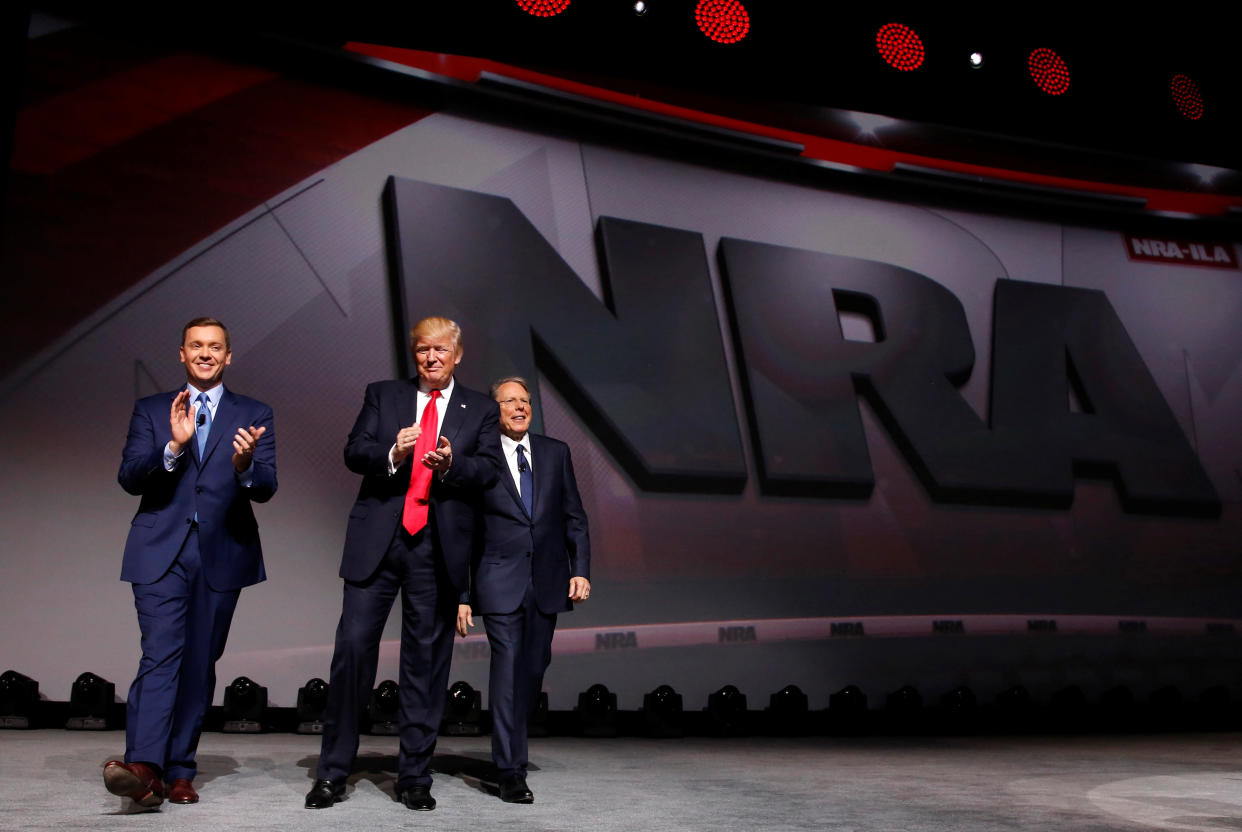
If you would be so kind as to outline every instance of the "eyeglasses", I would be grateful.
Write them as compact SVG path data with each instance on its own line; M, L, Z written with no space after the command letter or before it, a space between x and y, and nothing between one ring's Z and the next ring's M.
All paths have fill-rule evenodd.
M510 398L503 400L499 400L498 403L502 408L511 409L518 407L519 405L529 407L530 405L530 400L526 398Z

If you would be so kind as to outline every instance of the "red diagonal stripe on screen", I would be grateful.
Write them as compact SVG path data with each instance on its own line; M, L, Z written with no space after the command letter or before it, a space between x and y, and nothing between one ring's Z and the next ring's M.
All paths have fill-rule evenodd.
M50 174L235 93L276 77L269 71L219 61L202 55L180 54L158 59L102 78L20 110L15 129L12 169L28 173Z

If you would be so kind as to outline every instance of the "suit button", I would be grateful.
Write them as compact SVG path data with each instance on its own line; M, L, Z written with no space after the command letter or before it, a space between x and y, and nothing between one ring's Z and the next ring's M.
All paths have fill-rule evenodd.
M192 522L192 518L187 517L186 519L186 523L189 524L193 523Z
M202 487L196 487L195 491L197 492L195 493L202 493L203 489Z

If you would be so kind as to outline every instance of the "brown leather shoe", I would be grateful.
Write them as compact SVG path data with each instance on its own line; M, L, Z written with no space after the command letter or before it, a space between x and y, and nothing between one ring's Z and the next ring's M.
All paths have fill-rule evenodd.
M184 805L197 803L200 800L198 794L194 788L191 780L184 778L177 778L167 785L167 789L168 799L171 803Z
M149 766L143 763L127 763L117 760L112 760L105 763L103 774L105 786L112 794L129 798L143 807L152 808L159 806L164 801L165 793L164 786L159 775Z

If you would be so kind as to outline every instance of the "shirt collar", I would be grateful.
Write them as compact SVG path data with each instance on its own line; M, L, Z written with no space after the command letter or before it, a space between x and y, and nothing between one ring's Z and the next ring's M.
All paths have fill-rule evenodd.
M224 386L222 382L207 391L202 391L187 382L186 389L190 394L190 403L193 404L197 401L200 392L205 392L208 398L208 403L213 412L218 406L224 393Z
M447 402L450 398L455 385L455 379L450 377L448 384L440 390L442 400ZM420 395L429 397L431 391L425 388L421 380L418 382L418 391Z
M500 438L503 451L507 457L516 454L516 447L520 444L525 450L528 458L531 454L530 435L528 431L522 438L520 442L516 441L502 433Z

